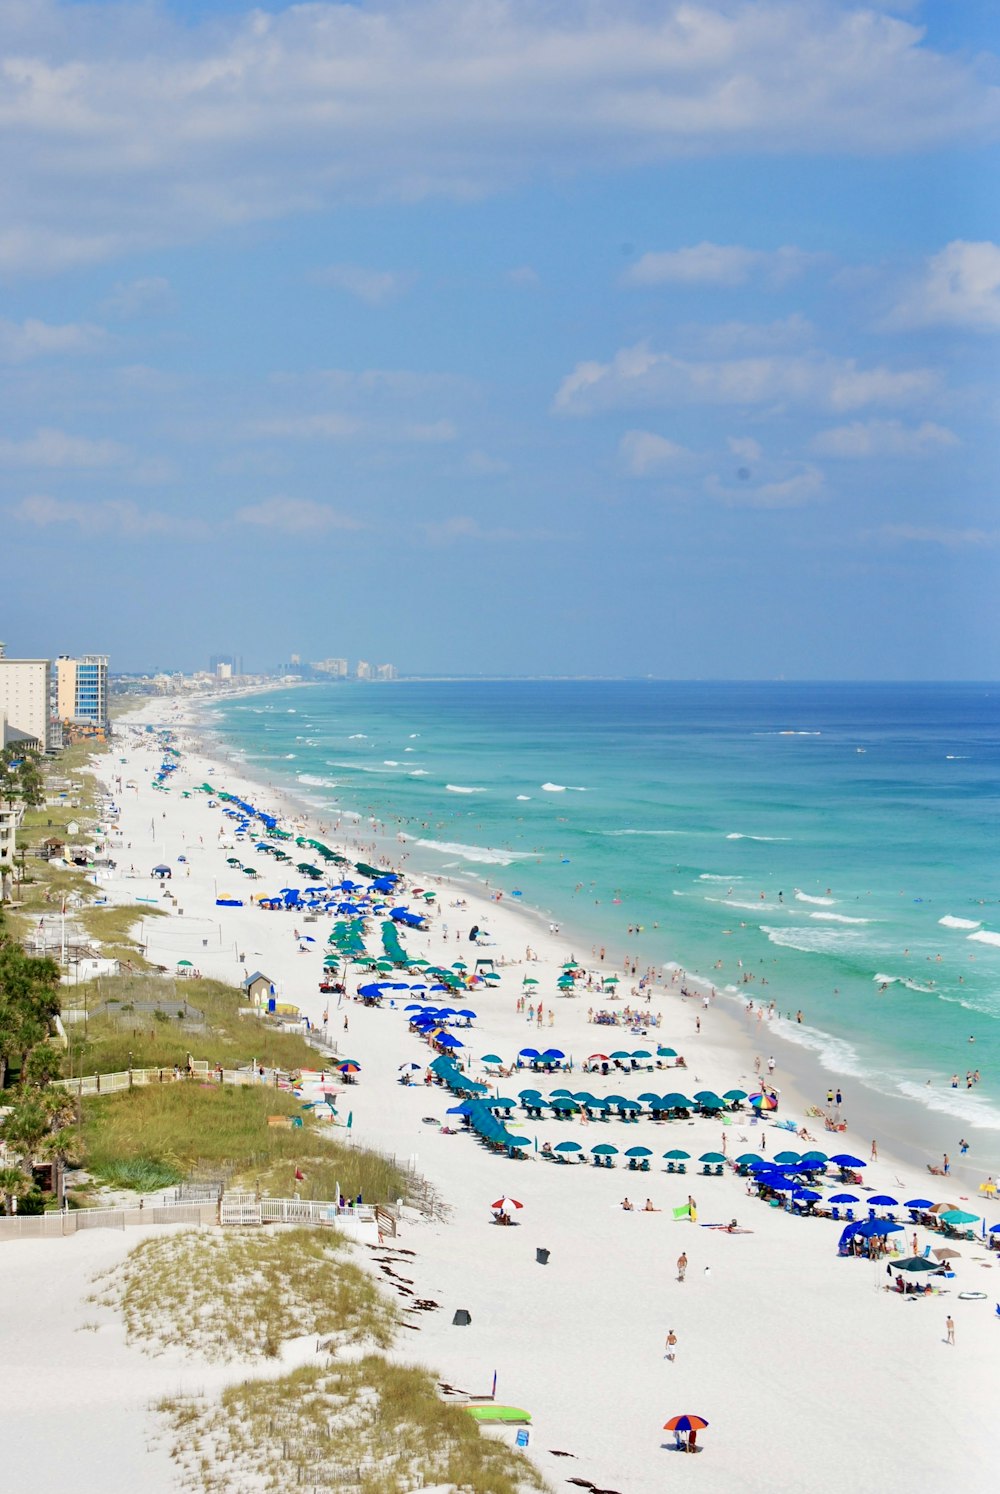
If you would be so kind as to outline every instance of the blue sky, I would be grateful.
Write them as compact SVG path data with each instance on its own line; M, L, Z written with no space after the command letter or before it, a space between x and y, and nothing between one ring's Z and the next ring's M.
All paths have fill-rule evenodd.
M5 173L0 181L0 525L5 563L3 634L13 655L103 650L120 669L205 666L210 652L238 651L252 668L333 654L396 661L406 672L623 673L686 677L998 678L1000 228L996 194L1000 85L993 6L788 0L442 0L245 8L232 0L118 5L0 0Z

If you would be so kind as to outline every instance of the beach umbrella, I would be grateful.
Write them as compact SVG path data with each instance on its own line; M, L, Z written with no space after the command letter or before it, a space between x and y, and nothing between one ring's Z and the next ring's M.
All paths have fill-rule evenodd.
M527 986L537 986L539 983L537 979L529 976L525 976L522 981L522 985Z
M803 1154L801 1160L819 1164L825 1164L829 1161L827 1155L821 1151L810 1151Z
M550 1098L547 1103L554 1109L561 1111L577 1110L580 1108L577 1102L567 1095Z
M517 1056L534 1060L539 1059L540 1055L538 1050L530 1047L519 1050L519 1055Z
M812 1202L819 1201L822 1195L814 1190L806 1188L794 1188L792 1191L792 1196L802 1202Z
M727 1159L724 1154L717 1152L708 1152L700 1156L698 1160L704 1163L718 1164L726 1162Z
M564 970L575 970L580 968L577 962L571 959L563 963L561 968Z
M768 1111L776 1109L778 1102L771 1094L758 1093L749 1097L749 1102L755 1109Z
M725 1102L722 1098L715 1094L710 1092L700 1092L700 1096L696 1097L699 1105L706 1110L721 1110L725 1108Z
M681 1149L674 1149L663 1153L664 1160L688 1160L691 1154Z
M595 1053L588 1057L587 1062L593 1062L598 1061L605 1062L609 1061L609 1055L601 1053Z
M520 1201L504 1196L492 1203L490 1207L496 1211L505 1212L522 1209L523 1205Z
M551 1090L551 1097L568 1097L573 1098L572 1092L567 1088L562 1087Z
M336 1066L341 1073L346 1074L358 1074L361 1070L361 1065L351 1059L340 1063Z
M596 1098L590 1092L584 1091L574 1092L572 1097L582 1104L592 1105L596 1103Z
M652 1057L652 1054L646 1050L640 1049L638 1050L633 1050L631 1057L634 1059L648 1059Z
M602 982L604 986L617 986L620 982L619 978L613 975L605 978Z
M477 1013L469 1009L460 1009L454 1014L466 1020L471 1020L477 1018Z
M940 1216L949 1211L956 1211L958 1206L949 1202L940 1202L933 1204L929 1211L932 1214Z
M630 1059L632 1054L624 1050L615 1050L610 1055L611 1059L621 1061Z
M829 1160L833 1163L843 1167L863 1167L866 1165L864 1161L852 1155L843 1153L831 1156Z
M501 1064L502 1060L499 1055L492 1054L482 1055L480 1061L484 1063Z
M943 1222L953 1226L970 1224L975 1222L982 1216L966 1211L955 1209L943 1213L939 1216Z
M641 1158L653 1155L652 1150L644 1146L639 1145L631 1148L626 1151L624 1155L630 1158Z
M960 1258L961 1253L948 1247L942 1247L931 1252L938 1260L942 1262L953 1259Z
M582 1151L582 1146L578 1143L574 1141L561 1141L554 1146L554 1151L562 1153L572 1153Z
M588 1108L602 1111L606 1111L611 1108L610 1103L604 1098L600 1097L596 1097L588 1102Z
M919 1210L928 1209L932 1208L932 1201L927 1199L919 1198L915 1198L904 1202L907 1208Z
M638 1097L639 1101L659 1106L660 1100L657 1094L650 1092L642 1092Z
M423 1066L414 1062L410 1062L399 1065L399 1071L410 1070L418 1070Z
M940 1270L940 1265L922 1256L916 1256L901 1260L893 1263L893 1269L914 1273Z
M886 1194L872 1195L867 1200L868 1206L883 1207L893 1207L898 1205L898 1201Z
M758 1154L748 1152L738 1156L735 1160L738 1165L747 1166L757 1163L760 1159Z
M780 1164L797 1164L802 1160L800 1154L794 1151L783 1151L776 1154L773 1158L774 1162Z
M182 959L177 961L178 968L186 967L189 968L193 968L193 962L185 959Z
M686 1109L690 1108L692 1102L686 1097L678 1092L671 1092L663 1097L662 1104L664 1109Z
M853 1204L858 1202L858 1197L850 1193L838 1193L829 1197L828 1201L833 1204Z
M554 1060L562 1060L566 1057L562 1050L554 1049L547 1049L540 1055L543 1061Z
M610 1156L618 1154L618 1148L609 1143L601 1143L591 1148L593 1155Z
M677 1056L676 1050L669 1047L659 1046L657 1049L657 1057L666 1058L671 1058Z
M673 1417L664 1424L664 1429L670 1431L697 1431L705 1429L709 1426L707 1420L696 1415L686 1414Z

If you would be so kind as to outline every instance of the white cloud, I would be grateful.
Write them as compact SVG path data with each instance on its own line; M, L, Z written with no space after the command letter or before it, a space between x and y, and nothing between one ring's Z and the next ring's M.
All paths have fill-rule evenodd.
M706 153L907 153L957 140L981 141L997 130L1000 108L989 61L935 51L923 28L894 16L829 0L794 6L783 0L598 0L562 7L543 0L425 0L421 3L317 3L180 16L165 6L82 6L35 0L3 9L2 84L5 169L0 188L0 272L43 273L359 198L412 201L443 192L461 199L565 171L602 171Z
M117 284L102 304L102 309L107 315L127 320L146 315L161 313L171 305L172 293L169 280L161 276L139 278Z
M354 416L338 412L328 412L297 416L276 417L253 422L247 433L255 437L305 439L342 440L356 437L363 429L362 422Z
M333 531L357 531L364 527L360 521L329 506L312 500L286 497L276 497L239 509L234 516L236 523L292 535L316 535Z
M371 306L383 305L403 294L415 282L414 274L377 270L353 264L333 264L317 272L314 278L321 283L330 285L345 291Z
M817 433L810 442L810 450L820 455L844 458L870 458L883 456L918 457L958 445L958 437L946 427L926 421L917 426L908 427L898 420L857 421Z
M727 444L732 453L743 462L756 463L762 459L762 448L758 441L749 437L727 437Z
M990 241L974 242L955 240L929 259L921 276L905 293L887 319L887 326L894 327L954 326L979 331L1000 331L1000 246Z
M609 363L582 362L563 380L553 403L558 412L583 415L611 409L672 407L679 403L722 405L811 408L847 412L867 406L903 406L928 397L937 386L937 377L930 369L893 370L883 366L860 367L856 361L820 353L695 361L652 351L646 343L619 350Z
M781 285L802 272L813 257L798 248L787 246L771 251L756 250L740 246L726 246L704 241L697 245L670 251L645 253L622 277L625 284L633 286L649 286L672 284L684 286L703 285L730 287L744 285L752 278L760 278L774 285Z
M509 464L505 461L479 449L474 449L466 454L463 465L463 474L479 477L489 477L502 475L509 470Z
M726 483L717 475L710 475L705 482L705 491L712 497L730 507L744 507L760 509L782 509L803 507L816 501L821 497L824 485L823 476L819 469L807 465L789 474L755 486L748 483L735 487Z
M960 528L933 525L885 524L876 529L864 531L861 537L863 541L877 540L890 545L904 545L911 544L934 545L947 549L987 549L1000 546L1000 529L986 530L974 527Z
M686 448L666 438L648 431L631 430L622 437L619 450L625 469L631 476L644 477L689 458L691 454Z
M30 318L18 323L0 319L0 360L10 363L19 363L42 357L92 353L100 350L108 344L108 335L102 327L87 323L76 323L57 325Z
M808 319L797 312L764 324L730 321L713 325L689 324L678 329L677 338L679 344L702 355L718 356L737 353L786 351L795 348L807 346L815 340L815 329Z
M421 444L443 444L455 441L458 435L457 428L451 420L442 419L425 423L415 422L405 425L402 434L404 439Z
M150 537L203 538L210 532L206 522L141 507L130 500L107 500L91 502L59 500L42 494L25 498L7 510L9 517L16 522L42 529L56 526L61 529L74 528L82 535L93 536L110 535L117 539L138 539Z
M95 469L119 466L129 457L126 448L111 440L94 440L73 436L57 429L40 428L33 436L21 441L6 439L0 440L0 466L69 469Z

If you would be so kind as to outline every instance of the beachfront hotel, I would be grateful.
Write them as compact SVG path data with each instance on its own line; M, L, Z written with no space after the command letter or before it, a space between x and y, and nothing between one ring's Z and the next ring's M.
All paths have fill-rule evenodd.
M53 750L56 744L50 701L52 682L52 666L48 659L11 659L6 656L5 645L0 642L0 714L6 719L5 736L12 733L12 739L35 747L42 752Z
M109 724L108 655L87 655L78 659L60 655L55 664L56 680L56 707L57 717L71 733L74 728L87 734L107 734Z

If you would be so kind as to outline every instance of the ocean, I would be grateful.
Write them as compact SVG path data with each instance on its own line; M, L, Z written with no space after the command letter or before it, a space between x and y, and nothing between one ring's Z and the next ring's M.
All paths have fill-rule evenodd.
M960 1132L1000 1128L1000 686L969 684L720 684L614 681L446 682L320 685L233 700L213 712L212 730L255 776L295 793L332 826L339 816L377 817L414 867L478 879L561 923L582 960L603 944L611 960L634 954L642 967L678 963L735 1001L776 1001L785 1037L809 1049L831 1076L941 1112ZM966 1088L966 1073L979 1069L981 1080Z

